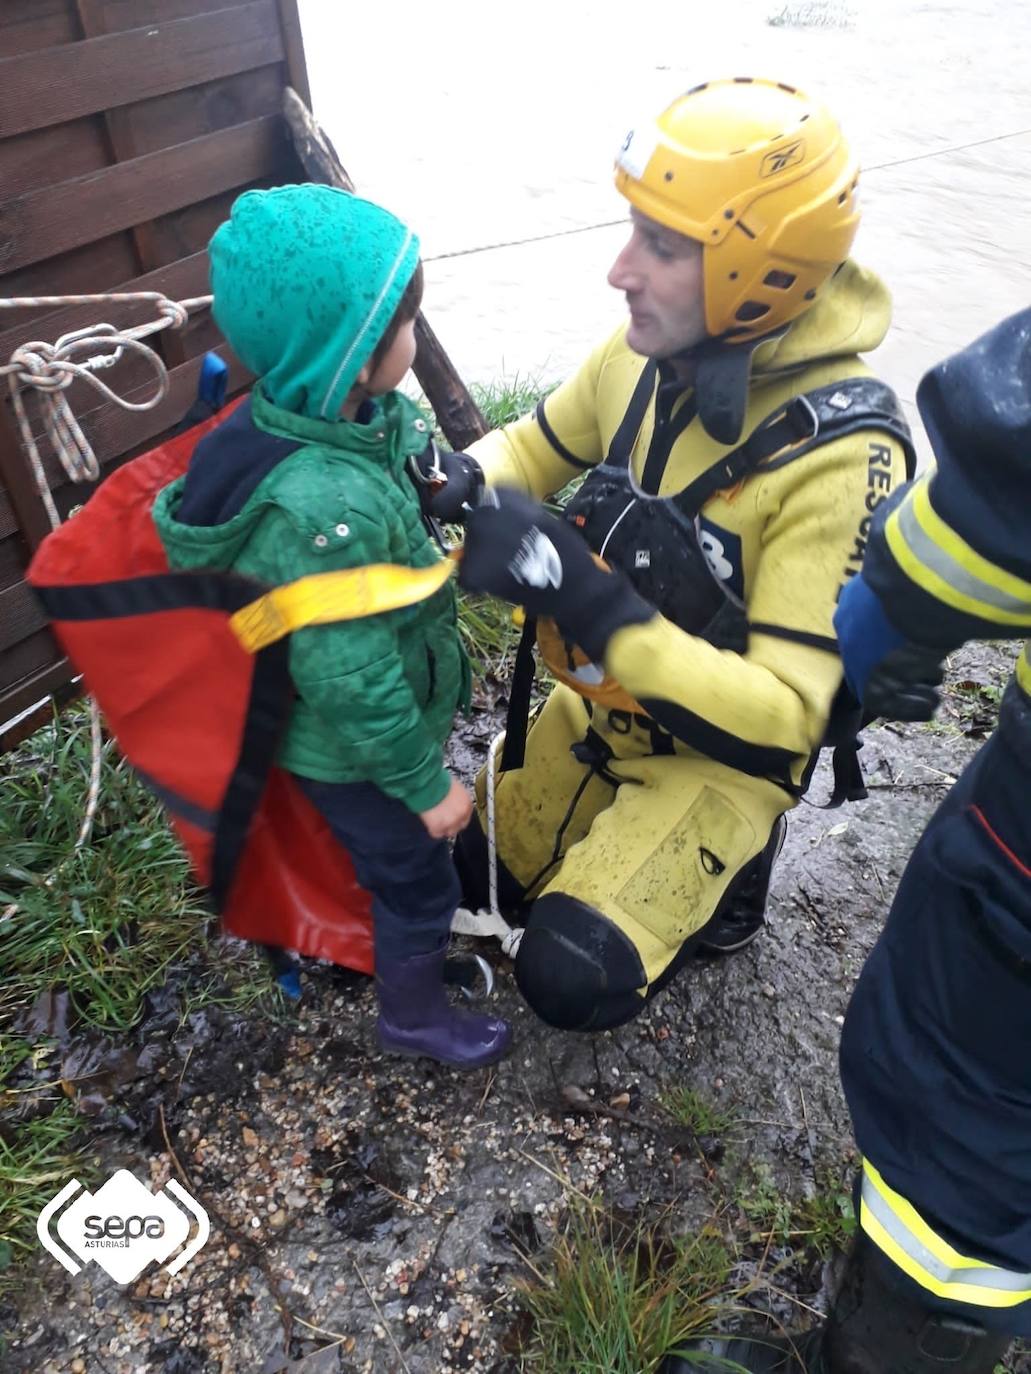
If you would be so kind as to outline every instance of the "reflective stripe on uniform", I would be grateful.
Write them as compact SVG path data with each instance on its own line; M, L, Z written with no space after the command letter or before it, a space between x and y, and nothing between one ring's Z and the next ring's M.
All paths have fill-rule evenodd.
M1016 665L1016 678L1019 685L1027 696L1031 698L1031 644L1026 643Z
M1017 577L981 556L936 513L930 501L929 477L924 477L913 489L910 496L889 516L885 526L885 537L895 559L910 579L938 600L960 611L1002 625L1031 627L1031 583Z
M912 1205L888 1186L872 1164L864 1159L860 1221L864 1232L898 1267L922 1287L942 1298L975 1306L998 1308L1012 1307L1031 1300L1031 1274L1011 1271L962 1255L931 1229Z

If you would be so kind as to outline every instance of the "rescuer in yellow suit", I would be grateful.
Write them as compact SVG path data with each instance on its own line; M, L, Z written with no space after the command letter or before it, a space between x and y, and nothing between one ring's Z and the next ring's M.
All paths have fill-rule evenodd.
M496 839L501 903L526 925L515 969L522 995L544 1020L558 1027L595 1031L632 1018L699 947L725 952L745 945L762 929L770 871L783 837L783 815L801 796L830 724L846 722L832 619L840 590L860 569L872 513L904 477L912 446L896 399L859 357L882 342L890 321L890 296L878 278L849 257L858 224L857 165L830 113L790 85L757 79L716 81L690 90L649 125L630 132L617 157L616 186L630 203L631 234L607 278L626 298L630 319L530 415L443 459L448 479L438 514L471 504L460 576L465 587L506 597L536 619L539 651L558 685L529 729L522 766L501 772L496 793ZM477 818L459 840L457 859L470 904L486 901L488 857L484 777L479 778ZM558 518L537 503L576 479L584 479Z

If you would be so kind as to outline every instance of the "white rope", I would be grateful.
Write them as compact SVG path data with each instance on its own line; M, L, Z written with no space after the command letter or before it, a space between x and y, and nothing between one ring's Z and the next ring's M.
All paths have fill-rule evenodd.
M211 305L210 295L176 302L157 291L38 297L0 298L0 311L97 304L152 303L159 318L124 330L105 323L66 333L54 343L31 341L16 349L7 364L0 366L0 377L7 377L14 412L42 503L55 530L61 522L23 400L22 390L30 387L38 393L43 424L50 442L70 482L94 482L100 477L100 465L64 393L76 379L86 382L104 398L129 411L146 411L158 406L168 393L168 371L161 357L142 340L166 328L182 329L193 312ZM143 359L154 370L155 392L143 401L131 402L94 374L114 366L127 352ZM96 701L90 697L91 764L87 801L73 853L89 841L99 803L103 735ZM59 865L44 881L49 888L54 885L63 865ZM3 910L0 920L10 918L18 908L14 903Z
M53 344L33 340L16 349L7 364L0 366L0 377L7 376L13 409L41 498L53 528L61 523L24 404L22 389L31 387L38 393L43 424L51 445L70 482L93 482L101 476L99 463L64 393L76 379L87 383L103 397L130 411L148 411L160 404L168 392L168 373L162 358L142 340L166 328L180 329L188 322L190 311L210 305L210 296L175 303L158 292L42 297L0 298L0 309L32 309L84 304L146 302L154 305L159 319L124 330L105 323L66 333ZM152 395L136 403L118 394L95 373L113 367L127 352L141 358L154 370L155 389Z
M473 912L465 908L458 908L451 924L452 932L486 938L497 938L503 951L511 959L515 959L524 932L522 927L511 927L500 912L498 901L498 867L495 806L497 771L497 758L505 738L503 731L492 742L488 756L486 782L489 908Z

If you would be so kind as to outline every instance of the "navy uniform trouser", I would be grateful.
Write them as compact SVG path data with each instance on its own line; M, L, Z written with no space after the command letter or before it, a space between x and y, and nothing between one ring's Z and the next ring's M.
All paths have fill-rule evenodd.
M1029 736L1007 733L1005 703L1002 725L963 774L930 822L905 871L885 928L863 970L846 1016L841 1051L842 1078L864 1164L860 1218L864 1230L890 1259L903 1285L917 1284L931 1305L1014 1335L1031 1335L1031 801Z

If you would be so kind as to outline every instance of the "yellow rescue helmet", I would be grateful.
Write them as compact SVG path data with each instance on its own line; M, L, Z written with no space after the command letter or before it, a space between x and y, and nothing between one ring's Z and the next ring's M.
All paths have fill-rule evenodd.
M616 159L616 187L642 214L703 244L706 324L709 335L742 342L774 331L809 309L820 289L847 258L858 227L858 167L835 120L826 109L792 86L758 78L735 78L698 85L676 100L653 122L630 131Z

